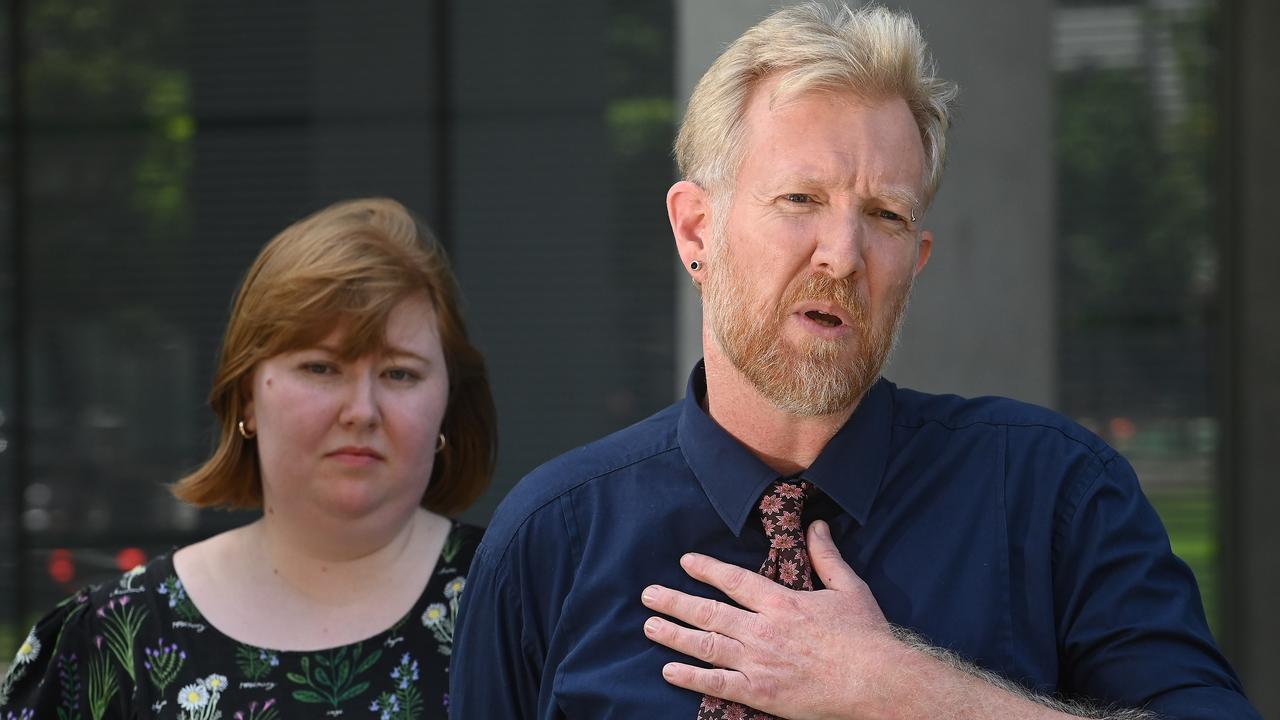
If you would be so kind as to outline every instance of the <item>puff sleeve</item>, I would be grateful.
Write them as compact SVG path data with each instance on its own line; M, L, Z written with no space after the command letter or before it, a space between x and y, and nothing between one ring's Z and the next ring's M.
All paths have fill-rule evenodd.
M130 703L133 683L114 654L109 635L105 638L96 623L89 592L82 591L62 602L40 620L21 641L6 676L0 683L0 719L13 720L92 718L133 718Z

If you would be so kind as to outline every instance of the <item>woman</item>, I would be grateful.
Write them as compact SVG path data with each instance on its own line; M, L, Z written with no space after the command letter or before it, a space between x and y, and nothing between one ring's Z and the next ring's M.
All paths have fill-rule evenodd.
M454 614L479 531L447 519L481 494L491 473L496 449L495 415L482 356L467 340L445 254L429 232L394 200L370 199L338 203L286 229L265 247L248 272L232 310L210 399L221 426L220 441L210 460L175 485L176 496L199 507L262 508L260 520L158 558L114 582L80 592L38 623L22 645L0 692L3 718L158 718L248 720L345 716L392 718L444 717Z

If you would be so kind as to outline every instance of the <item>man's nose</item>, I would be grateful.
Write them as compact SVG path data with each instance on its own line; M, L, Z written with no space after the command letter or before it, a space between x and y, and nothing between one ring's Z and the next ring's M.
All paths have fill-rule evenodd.
M864 252L867 229L861 213L849 212L845 213L833 213L820 228L812 259L814 270L838 279L843 278L862 272L864 265Z

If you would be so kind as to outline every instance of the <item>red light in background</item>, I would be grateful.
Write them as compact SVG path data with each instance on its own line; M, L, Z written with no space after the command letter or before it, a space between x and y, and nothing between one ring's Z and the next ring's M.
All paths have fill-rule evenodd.
M147 556L141 549L134 547L128 547L119 551L116 556L116 567L124 573L140 565L144 564L147 560Z
M51 551L49 557L47 565L47 572L53 580L61 584L67 584L74 580L76 572L73 554L68 550L59 548Z
M1128 441L1133 439L1137 433L1138 428L1135 422L1129 418L1125 417L1115 417L1110 420L1108 424L1108 430L1113 439L1122 442Z

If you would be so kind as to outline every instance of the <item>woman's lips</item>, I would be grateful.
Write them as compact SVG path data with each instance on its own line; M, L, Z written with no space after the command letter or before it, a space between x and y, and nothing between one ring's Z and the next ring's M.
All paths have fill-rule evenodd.
M346 465L355 466L365 466L376 462L380 462L383 458L381 454L369 448L355 447L344 447L329 453L327 457Z

